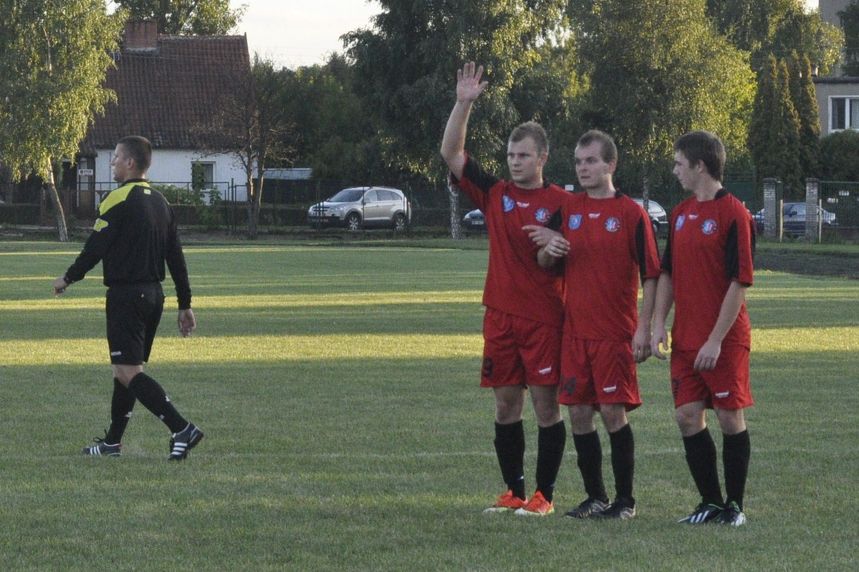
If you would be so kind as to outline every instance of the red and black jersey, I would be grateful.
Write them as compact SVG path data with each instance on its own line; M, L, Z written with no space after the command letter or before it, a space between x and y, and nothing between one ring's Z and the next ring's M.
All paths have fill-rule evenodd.
M523 189L508 181L498 179L482 170L476 161L468 156L461 180L455 182L485 215L489 239L489 262L483 298L484 305L513 315L559 327L563 323L562 278L552 270L542 269L537 262L537 247L521 227L531 224L546 226L553 217L559 216L561 202L567 197L567 192L555 185L547 184L537 189Z
M617 192L613 198L594 199L582 192L568 195L562 207L561 227L558 229L570 243L570 251L564 261L566 289L565 306L567 319L574 337L583 339L625 341L631 340L637 326L637 304L639 281L658 278L660 270L657 246L649 219L642 208L627 196Z
M750 287L753 282L753 254L755 242L755 232L752 217L740 201L722 188L713 200L700 202L694 197L685 200L672 211L668 242L662 261L662 270L672 276L675 312L672 334L672 347L681 350L698 350L707 340L716 322L727 291L733 280ZM744 302L736 320L724 339L722 344L736 344L750 348L751 328L748 313Z

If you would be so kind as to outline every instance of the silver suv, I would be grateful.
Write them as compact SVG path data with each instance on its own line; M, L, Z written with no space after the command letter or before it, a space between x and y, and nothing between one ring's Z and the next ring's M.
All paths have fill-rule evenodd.
M350 187L342 190L326 201L312 205L308 211L308 222L313 226L344 226L351 231L370 226L388 226L398 230L404 230L411 220L411 210L409 202L401 190L385 187Z

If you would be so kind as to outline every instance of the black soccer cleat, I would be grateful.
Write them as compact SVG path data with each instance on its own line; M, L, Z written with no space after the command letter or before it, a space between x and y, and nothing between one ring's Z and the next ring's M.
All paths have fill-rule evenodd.
M724 510L722 506L710 503L700 503L691 514L677 521L678 523L691 524L704 524L712 522L719 517Z
M635 504L633 499L629 498L623 498L619 497L603 511L594 515L596 518L605 519L628 520L634 518L636 515Z
M733 501L727 504L725 508L715 520L716 523L737 527L744 525L746 522L746 517L744 513L737 503Z
M109 444L105 442L103 438L96 437L94 439L95 445L85 447L81 450L83 455L92 456L108 456L117 457L121 455L121 443L113 444Z
M569 511L565 515L565 517L583 519L594 517L599 515L609 508L609 503L605 500L589 497L578 505L577 507Z
M184 460L188 455L189 451L199 443L204 438L204 433L197 427L190 422L187 427L181 431L172 435L170 442L170 454L167 460L176 461Z

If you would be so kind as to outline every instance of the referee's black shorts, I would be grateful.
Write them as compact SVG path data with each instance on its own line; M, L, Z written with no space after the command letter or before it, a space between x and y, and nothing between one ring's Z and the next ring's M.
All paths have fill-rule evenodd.
M107 335L111 364L140 365L148 361L163 309L164 295L160 282L153 283L112 286L107 290L106 301Z

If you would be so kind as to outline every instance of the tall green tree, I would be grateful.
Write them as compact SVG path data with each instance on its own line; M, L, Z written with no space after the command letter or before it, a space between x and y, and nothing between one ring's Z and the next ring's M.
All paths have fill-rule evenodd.
M178 35L210 35L227 34L237 26L246 9L246 4L231 10L229 0L113 0L113 3L125 9L128 13L130 18L135 20L148 19L157 21L159 33Z
M820 166L820 120L815 88L813 83L811 65L807 56L794 52L788 60L788 69L791 99L797 113L800 126L799 131L800 153L799 157L803 178L818 177Z
M290 121L295 126L293 142L297 164L313 168L314 178L347 180L354 184L384 184L392 174L382 158L372 114L365 109L364 101L355 92L355 68L342 55L334 54L325 64L282 70L286 96L282 104Z
M680 134L693 129L707 129L720 135L733 157L744 152L749 118L754 94L754 77L749 64L748 53L737 49L715 32L706 14L703 0L643 0L632 3L621 0L584 0L571 6L576 19L580 54L589 82L590 111L586 116L589 126L602 128L615 136L621 154L617 180L629 191L665 185L671 180L668 160L672 155L673 142Z
M770 177L782 180L785 198L801 198L804 194L802 171L800 163L800 120L790 96L789 74L786 63L770 55L767 66L759 76L758 90L754 108L754 119L750 125L749 145L759 179Z
M68 232L54 177L58 162L65 158L73 159L95 115L103 112L105 104L116 96L103 87L106 71L113 63L110 53L116 50L125 15L122 11L109 16L103 0L0 0L0 77L4 78L0 84L0 156L17 181L33 173L43 180L55 214L58 236L61 241L68 241Z
M859 76L859 0L854 0L847 5L843 11L839 12L841 19L844 36L844 49L845 55L844 60L843 71L844 75L851 76Z
M447 177L438 150L445 123L454 102L455 71L464 61L473 60L484 65L490 88L481 98L469 123L468 149L491 169L500 169L501 152L510 129L523 119L512 102L511 91L525 73L546 55L539 48L547 43L564 43L564 0L442 0L431 2L420 0L379 0L383 11L374 19L374 28L350 33L344 38L356 67L356 89L375 116L386 160L404 172L418 174L439 182ZM455 235L458 227L457 201L452 188L451 225Z

